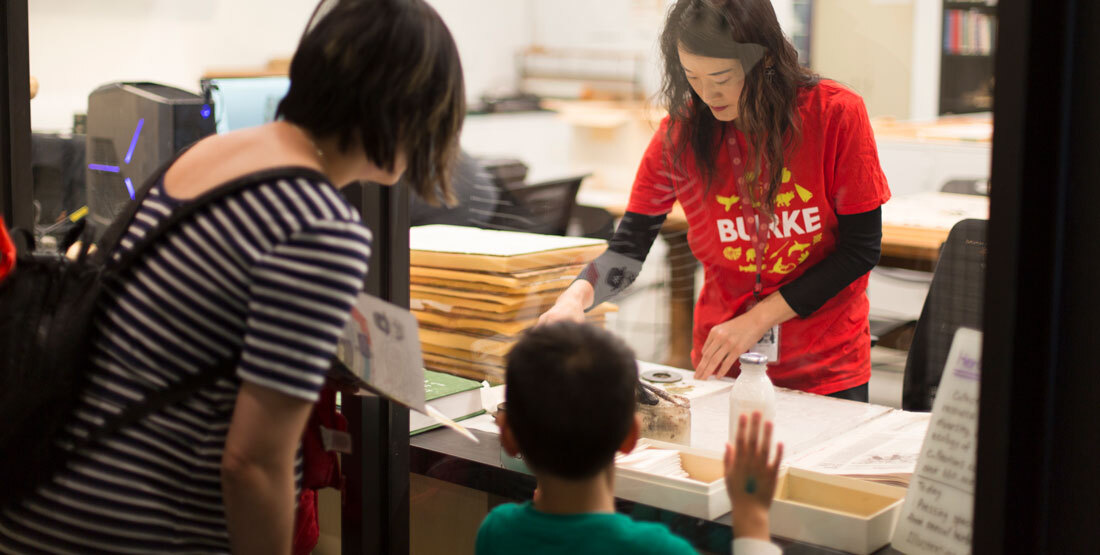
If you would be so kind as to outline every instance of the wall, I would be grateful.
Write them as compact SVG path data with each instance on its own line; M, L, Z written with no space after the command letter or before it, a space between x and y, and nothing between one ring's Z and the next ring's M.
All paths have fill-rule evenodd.
M812 67L824 76L846 84L862 95L871 117L888 116L904 119L909 118L913 62L914 33L913 0L817 0L814 6L812 40Z
M32 127L37 130L70 128L73 113L85 111L87 95L100 84L123 80L149 80L197 91L199 79L206 69L262 67L270 58L289 57L317 1L311 0L116 0L91 2L84 0L35 0L29 3L30 67L42 86L32 105ZM468 97L473 101L485 91L510 87L514 81L513 52L528 42L527 3L519 0L431 0L454 34L464 63Z
M913 0L913 54L909 119L926 120L939 116L940 60L942 49L943 7L942 0Z

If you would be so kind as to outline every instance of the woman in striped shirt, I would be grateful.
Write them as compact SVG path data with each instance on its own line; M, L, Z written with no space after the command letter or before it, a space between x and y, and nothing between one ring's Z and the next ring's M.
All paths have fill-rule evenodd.
M110 285L98 311L90 382L65 433L67 444L152 391L162 390L203 369L240 357L234 379L224 379L73 455L65 469L16 505L0 510L0 552L111 553L195 552L288 553L291 541L299 440L367 268L371 235L337 189L356 180L392 184L404 173L419 195L431 201L450 196L447 179L465 109L462 74L454 41L437 13L422 1L340 0L321 4L302 40L290 67L291 88L279 107L281 122L203 139L178 159L153 187L118 248L122 254L181 203L221 186L247 181L249 185L195 213L152 244L126 277Z

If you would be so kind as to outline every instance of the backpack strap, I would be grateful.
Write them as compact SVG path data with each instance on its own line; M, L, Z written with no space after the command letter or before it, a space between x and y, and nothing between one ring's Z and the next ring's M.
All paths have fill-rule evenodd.
M222 364L201 370L164 389L147 394L143 401L130 405L113 417L107 417L102 426L94 429L75 445L71 453L77 452L165 407L183 400L205 387L212 385L220 378L230 379L234 376L239 356ZM118 276L128 271L148 247L181 222L193 215L199 210L246 188L276 178L284 178L291 174L325 180L325 176L315 170L302 167L279 167L252 173L211 190L173 210L171 214L152 229L110 268L113 275ZM116 219L104 235L102 259L110 262L112 252L130 224L148 193L170 166L171 162L153 174L142 187L141 193L131 202L126 211L126 216Z
M115 218L96 243L99 247L99 254L97 259L102 265L109 262L112 254L130 226L142 204L152 189L168 170L191 146L187 146L170 160L153 172L135 193L135 196Z
M137 422L147 416L187 398L201 389L214 384L220 378L231 379L235 372L237 358L233 361L189 375L166 389L147 394L143 401L128 406L116 415L107 417L101 426L91 429L88 434L74 444L70 454L79 452L120 430Z
M216 202L257 184L267 181L292 175L328 181L327 177L314 169L296 166L288 166L269 169L251 173L210 190L176 208L152 229L147 232L141 240L119 259L112 269L116 275L126 272L141 256L146 248L152 244L181 222L189 218L202 209ZM137 210L135 209L128 219L132 219ZM123 228L123 235L128 225Z

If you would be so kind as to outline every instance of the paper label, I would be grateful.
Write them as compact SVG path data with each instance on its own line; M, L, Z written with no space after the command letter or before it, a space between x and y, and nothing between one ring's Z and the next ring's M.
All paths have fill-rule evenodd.
M352 440L350 434L340 431L331 429L321 426L320 428L323 450L331 452L336 452L346 454L352 454Z
M363 387L420 412L424 412L425 398L423 361L416 317L407 310L367 294L360 294L352 310L350 319L338 349L338 358L355 376Z
M931 420L891 545L903 553L949 555L970 553L971 547L975 476L976 446L980 385L981 332L961 327L956 333L933 407Z
M780 327L781 326L777 325L769 329L760 340L749 351L766 355L769 363L776 363L780 361L779 357Z

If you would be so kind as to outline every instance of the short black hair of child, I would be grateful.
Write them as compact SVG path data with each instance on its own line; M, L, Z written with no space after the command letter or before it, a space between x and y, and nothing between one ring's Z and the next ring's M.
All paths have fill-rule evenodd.
M637 365L634 353L624 342L607 331L588 324L560 322L533 328L524 334L507 356L506 383L506 416L520 450L530 468L566 479L583 479L591 477L612 462L616 451L628 434L636 411Z
M421 198L434 205L441 199L454 200L450 190L451 169L458 152L458 139L466 109L464 81L458 51L452 36L437 12L423 0L325 0L319 4L290 64L290 90L278 106L277 115L320 138L334 137L345 151L358 139L371 163L392 172L398 151L407 157L406 181Z

